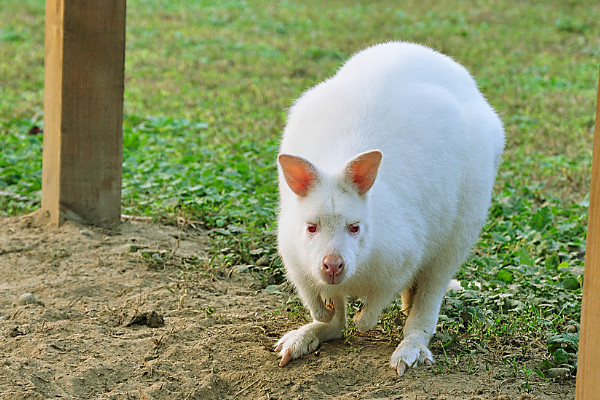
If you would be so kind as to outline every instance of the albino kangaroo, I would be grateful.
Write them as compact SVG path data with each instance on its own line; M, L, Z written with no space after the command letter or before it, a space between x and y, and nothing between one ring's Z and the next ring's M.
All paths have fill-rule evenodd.
M502 122L480 92L468 72L450 58L421 45L391 41L368 48L351 57L336 75L305 92L290 110L278 157L279 169L280 211L278 221L278 244L288 277L311 314L313 322L286 334L276 343L281 359L280 366L315 350L319 343L342 337L346 322L346 298L361 298L365 305L353 320L360 332L374 327L382 310L400 293L403 307L408 315L404 329L404 338L392 355L391 366L402 376L408 367L434 363L428 346L436 327L440 306L448 284L475 242L486 218L497 168L504 145Z

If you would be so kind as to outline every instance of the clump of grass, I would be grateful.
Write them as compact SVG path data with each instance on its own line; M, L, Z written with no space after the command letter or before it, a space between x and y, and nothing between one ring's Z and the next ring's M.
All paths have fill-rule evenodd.
M35 124L30 121L22 121L11 128L11 132L7 134L0 134L0 147L2 151L0 158L0 216L15 215L31 212L40 207L41 197L41 167L42 137L38 135L31 135L27 133Z
M197 220L202 228L207 229L212 238L217 257L227 266L242 264L254 264L262 257L266 266L281 265L275 256L274 223L277 194L275 169L273 163L277 149L276 141L266 141L259 144L249 141L234 142L229 145L210 149L208 127L204 122L158 118L129 118L125 119L124 138L124 173L123 204L125 212L150 214L168 222L178 215L183 215L186 219ZM149 159L146 154L157 154ZM180 160L173 164L172 159Z

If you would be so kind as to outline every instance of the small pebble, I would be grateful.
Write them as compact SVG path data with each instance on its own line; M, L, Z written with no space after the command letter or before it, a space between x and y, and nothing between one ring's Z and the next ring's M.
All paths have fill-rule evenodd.
M7 335L9 337L15 337L24 335L26 334L21 331L20 331L18 327L15 327L9 331Z
M145 325L151 328L157 328L165 325L163 317L155 311L146 312L139 314L135 314L130 321L126 326L129 327L133 325Z
M565 331L569 333L576 333L578 329L577 330L577 326L573 325L568 325L565 327Z
M86 229L83 229L79 232L83 235L89 237L93 236L92 235L90 231Z
M33 294L29 293L23 293L19 298L19 304L23 305L30 304L37 304L39 303L35 296Z
M553 378L565 376L569 374L571 372L569 368L552 368L548 370L547 374L549 378Z
M263 255L257 260L255 265L258 266L264 266L269 264L269 260L267 256Z

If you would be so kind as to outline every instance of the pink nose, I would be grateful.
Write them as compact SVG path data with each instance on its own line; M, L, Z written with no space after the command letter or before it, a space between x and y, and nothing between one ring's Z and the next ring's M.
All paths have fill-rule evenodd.
M344 268L344 261L342 257L337 255L326 255L323 260L322 267L322 272L334 283L335 279L340 275Z

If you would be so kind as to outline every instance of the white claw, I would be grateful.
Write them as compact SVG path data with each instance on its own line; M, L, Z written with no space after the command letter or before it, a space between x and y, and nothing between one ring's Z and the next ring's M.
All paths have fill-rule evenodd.
M279 367L285 367L292 359L291 351L289 349L285 351L279 364Z
M404 362L400 362L397 367L397 372L398 376L403 376L406 371L406 370L408 367L406 363Z
M276 344L275 350L280 352L279 353L281 360L278 366L283 367L293 360L299 358L316 350L320 342L314 331L314 322L296 330L289 332L282 337Z
M421 365L433 365L433 357L426 344L426 341L418 337L408 337L403 340L392 355L390 366L396 370L399 376L402 376L408 368L412 368Z

